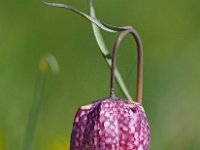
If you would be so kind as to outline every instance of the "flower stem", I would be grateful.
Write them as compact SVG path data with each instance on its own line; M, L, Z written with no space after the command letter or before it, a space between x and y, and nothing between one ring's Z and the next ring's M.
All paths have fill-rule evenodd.
M111 68L112 63L111 60L111 54L108 49L102 36L101 31L100 31L98 26L96 24L92 23L92 27L94 34L95 37L101 51L101 52L103 55L109 67ZM119 71L116 66L115 73L115 75L118 85L122 92L125 96L127 99L132 100L132 99L128 90ZM92 0L90 0L90 13L91 17L96 18L95 11L93 5Z
M114 46L113 53L112 61L111 74L110 94L111 98L112 97L116 96L115 95L114 91L115 77L116 62L118 50L121 43L124 37L129 33L131 33L135 40L137 45L138 53L138 61L137 82L137 94L136 99L138 103L142 104L142 96L143 78L143 49L141 40L137 32L133 29L127 29L129 30L122 31L117 40Z

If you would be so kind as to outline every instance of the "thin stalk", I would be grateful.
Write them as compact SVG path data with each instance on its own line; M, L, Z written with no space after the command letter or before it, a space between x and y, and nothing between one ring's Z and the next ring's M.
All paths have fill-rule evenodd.
M124 37L129 33L131 33L135 40L137 45L138 55L138 65L137 70L138 68L137 75L137 92L136 99L138 103L142 104L142 98L143 80L143 49L141 40L137 32L133 29L127 29L129 30L122 31L117 40L114 46L113 53L112 61L111 74L110 94L110 97L115 97L114 88L115 81L115 77L116 63L118 50L121 43Z
M106 62L111 69L112 61L111 63L111 58L112 58L110 53L106 45L98 26L96 24L92 23L92 28L97 42L102 54L103 54L104 58L105 58ZM118 69L117 70L117 66L115 70L115 75L118 85L122 92L125 96L127 99L132 100L132 99L126 85L125 84ZM90 13L91 17L96 18L94 7L92 1L93 0L90 0Z

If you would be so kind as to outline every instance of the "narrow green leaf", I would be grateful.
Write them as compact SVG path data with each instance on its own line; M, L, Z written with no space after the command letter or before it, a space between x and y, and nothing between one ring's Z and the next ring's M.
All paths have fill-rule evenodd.
M87 13L82 12L77 9L72 7L72 6L64 4L58 3L51 3L43 0L43 3L47 5L47 6L54 7L62 8L70 10L75 13L80 15L90 21L95 24L100 28L106 31L110 32L114 32L126 30L132 28L129 26L121 27L109 25L110 24L103 23L99 20L86 14Z
M110 68L111 66L111 58L106 56L111 56L111 55L107 47L100 31L97 25L96 24L92 24L93 31L97 42L104 57L106 61ZM132 99L126 86L124 82L118 69L116 67L115 76L117 81L120 88L124 94L128 99L132 100ZM90 0L90 13L91 17L96 18L95 12L92 0ZM116 28L118 28L117 26Z

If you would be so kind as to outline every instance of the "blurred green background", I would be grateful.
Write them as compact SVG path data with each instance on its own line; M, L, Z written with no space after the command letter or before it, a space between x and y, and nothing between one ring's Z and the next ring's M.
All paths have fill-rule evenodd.
M51 52L57 59L61 69L60 75L55 75L49 71L46 80L46 86L36 133L36 139L34 145L34 150L64 150L68 147L74 114L79 106L87 104L93 100L107 97L109 93L109 88L110 72L100 52L92 31L90 23L79 16L69 11L57 8L51 8L46 6L39 0L16 0L14 1L0 0L0 150L20 150L22 147L31 106L34 100L35 87L38 76L38 62L45 52ZM183 0L163 1L153 0L149 1L141 0L94 0L97 16L103 21L115 25L130 25L137 29L143 41L144 49L144 83L143 104L149 120L151 131L151 150L200 150L200 98L199 94L200 88L200 50L200 2L197 0ZM135 95L136 61L136 55L135 44L129 36L122 44L118 59L118 66L134 98ZM65 2L85 12L89 13L88 1L57 0L56 2ZM102 32L108 46L111 50L118 34ZM117 95L122 98L123 96L117 88Z

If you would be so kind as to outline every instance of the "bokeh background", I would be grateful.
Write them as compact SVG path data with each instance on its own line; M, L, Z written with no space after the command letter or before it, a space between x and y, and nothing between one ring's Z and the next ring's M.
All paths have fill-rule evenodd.
M57 59L61 69L60 73L56 75L49 71L47 75L44 96L42 100L41 109L36 131L35 133L36 137L33 150L64 150L68 149L70 136L74 114L79 106L87 104L93 100L107 97L109 93L109 88L110 72L100 52L92 31L90 23L79 16L69 11L57 8L51 8L46 6L39 0L16 0L14 1L2 0L0 2L0 150L18 150L22 149L29 113L34 100L35 87L38 76L38 63L41 57L47 52L53 54ZM181 0L165 1L153 0L149 1L141 0L108 0L95 0L94 3L98 18L107 23L115 25L130 25L137 29L143 41L144 49L144 83L143 104L148 117L151 129L151 150L200 150L200 144L200 71L199 67L200 63L200 2L197 0ZM135 98L136 60L136 55L135 44L129 36L122 44L118 59L118 66L131 93ZM65 2L89 14L88 1L57 0L56 2ZM114 33L106 33L104 30L102 33L109 48L111 50L118 34ZM117 95L123 98L123 94L117 88Z

